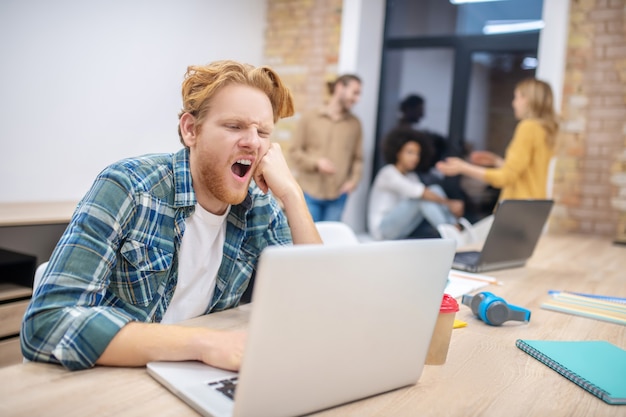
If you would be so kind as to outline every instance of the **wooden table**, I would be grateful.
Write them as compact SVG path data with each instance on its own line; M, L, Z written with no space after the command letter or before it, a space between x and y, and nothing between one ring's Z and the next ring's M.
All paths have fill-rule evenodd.
M510 322L500 327L490 327L474 318L468 307L462 306L457 318L469 322L467 327L454 330L447 362L441 366L426 366L417 385L373 397L315 414L323 417L340 416L397 416L626 416L626 406L610 406L516 348L514 343L517 338L570 340L581 339L603 339L626 349L626 326L620 325L539 309L550 288L626 296L626 247L613 245L609 239L573 235L559 236L548 235L541 238L535 254L526 267L492 272L505 285L485 287L509 302L532 310L531 321L527 324ZM143 368L133 369L98 367L87 371L70 372L53 365L27 363L0 369L0 415L21 416L82 416L87 415L110 416L198 416L194 411L151 378ZM187 324L201 323L221 328L234 328L245 326L251 305L195 319Z
M12 226L35 225L50 224L67 223L70 219L77 205L77 201L50 201L46 202L27 202L5 203L0 203L0 226Z

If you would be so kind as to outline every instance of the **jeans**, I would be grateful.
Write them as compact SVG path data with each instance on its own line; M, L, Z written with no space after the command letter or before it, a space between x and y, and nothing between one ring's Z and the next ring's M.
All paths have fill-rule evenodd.
M392 240L405 238L411 234L424 219L425 219L435 228L441 224L456 224L458 219L451 213L447 206L437 203L421 199L406 199L398 204L394 209L387 213L379 227L382 238ZM445 193L439 185L433 185L426 187L431 191L443 197L446 197Z
M347 193L342 194L336 199L331 200L317 199L305 193L304 195L306 203L314 221L316 222L321 221L341 221L342 214L347 200Z

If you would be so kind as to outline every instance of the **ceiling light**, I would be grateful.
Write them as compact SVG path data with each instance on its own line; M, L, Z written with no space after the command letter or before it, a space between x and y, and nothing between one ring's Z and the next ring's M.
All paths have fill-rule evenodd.
M521 68L525 70L536 69L538 64L538 62L537 58L533 57L525 57L522 62L521 67Z
M488 2L503 1L507 1L505 0L449 0L451 4L455 5L467 3L475 3Z
M487 21L483 28L483 34L496 34L520 32L539 30L546 26L542 20L503 20L501 21Z

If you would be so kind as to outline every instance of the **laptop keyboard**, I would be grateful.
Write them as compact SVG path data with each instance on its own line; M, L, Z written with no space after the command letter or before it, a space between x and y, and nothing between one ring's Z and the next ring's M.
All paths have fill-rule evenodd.
M456 262L468 265L475 265L478 261L481 252L477 252L471 251L469 252L459 252L455 253L454 260L454 262Z
M220 392L229 398L234 400L234 396L236 387L238 381L238 377L237 376L215 381L209 382L208 385Z

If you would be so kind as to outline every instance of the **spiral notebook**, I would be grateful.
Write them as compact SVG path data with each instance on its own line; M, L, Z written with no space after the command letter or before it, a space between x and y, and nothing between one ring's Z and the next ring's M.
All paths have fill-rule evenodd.
M607 403L614 405L626 405L626 351L606 341L564 341L526 340L518 339L515 346Z

